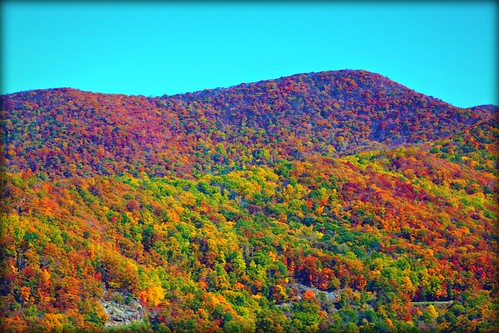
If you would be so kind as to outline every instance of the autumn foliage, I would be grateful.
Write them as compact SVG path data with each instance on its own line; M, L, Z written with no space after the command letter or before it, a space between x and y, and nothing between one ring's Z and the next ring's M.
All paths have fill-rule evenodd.
M298 75L228 88L152 98L91 93L70 89L38 90L2 96L3 179L1 312L3 331L105 331L108 319L101 302L110 291L123 296L123 302L138 300L148 312L146 317L129 330L232 332L403 331L491 331L497 326L496 237L497 126L495 106L461 109L417 93L376 74L360 71L340 71Z

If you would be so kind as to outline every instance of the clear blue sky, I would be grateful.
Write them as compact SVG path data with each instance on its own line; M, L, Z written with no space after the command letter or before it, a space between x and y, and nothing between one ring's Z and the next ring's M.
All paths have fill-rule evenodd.
M228 86L306 72L346 69L363 69L379 73L415 90L441 99L457 106L466 107L481 104L497 104L497 54L496 15L497 5L493 2L445 2L434 4L430 2L354 2L350 5L346 2L280 2L269 4L258 2L183 3L179 2L124 2L109 2L102 4L95 2L9 2L3 1L2 51L2 93L44 88L71 87L89 91L156 96Z

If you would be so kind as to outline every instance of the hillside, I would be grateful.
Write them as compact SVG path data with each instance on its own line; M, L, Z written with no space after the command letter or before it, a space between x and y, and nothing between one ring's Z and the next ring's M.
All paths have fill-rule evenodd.
M363 71L348 71L303 74L227 88L158 98L90 93L71 89L57 89L25 92L3 96L6 165L11 170L29 170L46 175L50 178L58 176L84 176L132 173L144 170L155 176L188 174L236 170L248 165L269 165L279 160L302 160L314 155L334 157L386 147L395 147L405 144L427 142L462 132L467 127L491 115L491 108L459 109L436 99L419 94L379 75Z
M362 71L340 71L297 75L227 88L152 98L92 93L66 88L23 92L2 97L2 123L5 170L2 181L3 216L1 245L4 265L0 289L2 331L49 331L270 332L350 332L492 331L497 327L496 224L498 213L496 192L498 139L497 108L492 105L461 109L408 89L380 75Z

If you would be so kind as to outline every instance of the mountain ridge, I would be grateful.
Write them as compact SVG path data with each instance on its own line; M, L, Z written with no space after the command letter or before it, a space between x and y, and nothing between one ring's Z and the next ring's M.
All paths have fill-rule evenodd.
M184 95L197 94L205 92L210 92L231 89L253 85L263 84L274 81L280 81L286 79L291 79L304 76L325 75L340 75L344 73L352 75L361 74L370 76L379 80L387 80L396 84L403 88L432 99L438 100L455 107L465 109L477 107L494 106L493 104L487 104L464 107L458 107L437 97L426 95L393 80L388 77L378 73L360 69L355 70L349 69L343 69L341 70L330 70L314 72L306 72L283 76L273 79L266 79L248 82L243 82L236 84L223 87L208 88L180 93L157 95L132 94L116 93L108 93L71 87L65 87L43 88L26 90L0 95L1 96L19 95L20 94L32 92L55 91L61 91L65 92L72 91L85 93L135 97L145 97L149 99L180 96Z
M492 114L494 107L457 108L438 99L420 94L378 74L364 71L337 71L300 74L220 89L158 97L134 96L85 92L71 88L59 88L29 91L2 96L4 142L12 154L6 154L7 164L21 170L27 166L36 172L42 167L53 173L60 170L62 174L102 174L104 169L118 170L116 165L126 166L126 172L144 168L153 174L182 173L194 173L191 164L178 158L179 153L186 156L196 165L222 164L227 169L249 163L269 163L273 159L287 159L313 155L342 156L384 145L393 147L432 140L452 135ZM95 155L99 149L101 158L111 159L103 167L69 170L65 161L47 161L44 156L53 154L67 156L72 160L81 160L80 154L85 150ZM234 152L247 150L250 142L254 151L243 162ZM145 151L150 163L126 150L127 146L131 151ZM88 164L92 166L103 164L89 156ZM223 144L225 153L213 151L218 144ZM67 146L61 146L60 140L68 142ZM45 147L53 150L40 153ZM211 152L211 161L204 157ZM31 139L20 142L25 135Z

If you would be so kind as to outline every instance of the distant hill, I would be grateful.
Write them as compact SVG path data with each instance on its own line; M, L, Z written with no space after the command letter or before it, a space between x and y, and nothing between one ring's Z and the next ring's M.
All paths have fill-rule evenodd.
M274 80L245 84L223 89L207 90L179 95L152 98L84 92L68 88L31 91L2 96L5 164L10 169L47 173L48 177L106 175L147 170L148 174L160 176L168 174L182 175L195 173L233 170L246 165L270 164L278 160L303 159L313 155L336 157L369 150L437 140L461 132L465 128L491 116L495 107L457 108L441 101L415 92L380 75L364 71L343 70L339 71L295 75Z

